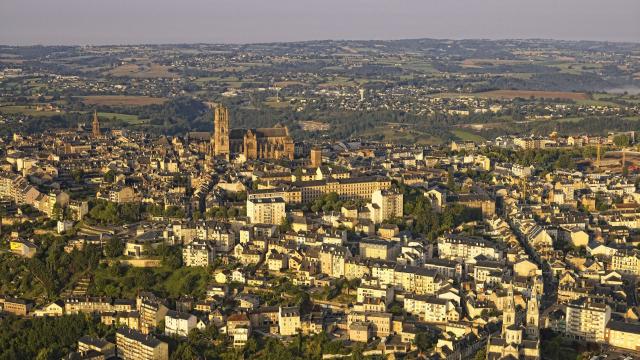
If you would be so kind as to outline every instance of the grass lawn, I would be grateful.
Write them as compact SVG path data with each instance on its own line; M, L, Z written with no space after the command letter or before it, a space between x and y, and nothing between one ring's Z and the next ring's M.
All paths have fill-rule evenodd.
M275 97L268 97L264 103L265 105L270 107L273 108L285 108L289 106L289 102L285 100L281 100L280 102L277 101Z
M465 141L482 142L486 140L481 136L475 134L464 130L452 130L451 132L457 137L462 140Z
M206 77L198 78L194 81L195 83L201 85L210 82L215 82L220 80L220 77L212 76L210 77Z

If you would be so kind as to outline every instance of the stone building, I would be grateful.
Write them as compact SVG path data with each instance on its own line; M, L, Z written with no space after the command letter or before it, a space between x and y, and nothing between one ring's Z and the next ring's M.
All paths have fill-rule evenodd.
M222 105L218 105L214 111L214 132L211 139L213 152L214 156L228 157L232 154L243 154L246 159L278 159L285 158L293 160L294 156L294 143L287 128L282 126L278 126L271 128L237 129L230 129L230 121L228 109Z

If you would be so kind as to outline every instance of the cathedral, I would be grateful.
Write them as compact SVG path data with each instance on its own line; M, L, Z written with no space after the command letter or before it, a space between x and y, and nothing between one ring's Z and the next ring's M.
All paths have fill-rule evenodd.
M241 129L230 129L229 124L230 122L228 109L222 105L218 105L214 110L214 132L211 138L211 148L214 156L229 158L233 154L242 154L246 160L255 159L280 159L285 158L291 160L294 158L294 143L286 127L278 126L271 128Z
M504 306L503 313L502 331L501 336L490 337L488 342L487 355L487 360L501 360L505 359L514 360L520 359L527 360L535 360L540 359L539 342L539 301L537 292L534 286L529 301L528 299L524 318L518 314L515 304L512 286L508 291L507 298Z

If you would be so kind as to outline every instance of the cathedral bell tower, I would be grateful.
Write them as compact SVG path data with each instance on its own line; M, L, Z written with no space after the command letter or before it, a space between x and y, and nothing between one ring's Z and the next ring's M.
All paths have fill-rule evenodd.
M229 157L230 153L230 147L229 140L230 142L229 129L229 114L228 110L225 106L220 104L214 110L214 133L212 139L213 156Z

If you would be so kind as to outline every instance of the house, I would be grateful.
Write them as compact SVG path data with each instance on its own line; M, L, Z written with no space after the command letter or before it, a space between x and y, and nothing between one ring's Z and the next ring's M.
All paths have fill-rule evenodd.
M368 343L372 337L372 333L371 324L367 322L357 321L350 324L348 330L349 340L356 342L361 342Z
M63 316L65 308L63 301L58 300L50 303L34 311L33 315L37 317L54 316Z
M279 332L281 336L292 336L297 334L301 329L301 319L299 309L296 307L279 307L279 313L278 320Z
M212 284L208 286L207 291L207 297L211 298L216 297L220 297L225 298L228 294L228 286L224 284Z
M164 332L167 335L174 335L182 337L186 337L192 329L196 328L197 323L197 319L194 315L187 313L168 310L165 316L164 321L165 325Z
M196 240L184 246L182 254L183 256L183 262L185 266L200 266L205 267L213 264L215 252L214 248L209 241L200 240Z
M288 265L288 261L287 260L288 258L286 254L276 253L278 252L272 252L267 258L267 266L270 271L279 271L287 269Z
M227 319L226 331L227 335L233 338L233 343L234 347L241 347L245 345L251 335L252 329L251 321L247 315L243 313L239 313L230 315Z
M31 258L36 255L37 250L37 246L33 243L27 240L19 239L10 239L10 248L11 252L17 255L22 256L27 258Z

